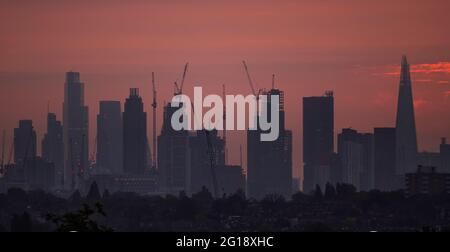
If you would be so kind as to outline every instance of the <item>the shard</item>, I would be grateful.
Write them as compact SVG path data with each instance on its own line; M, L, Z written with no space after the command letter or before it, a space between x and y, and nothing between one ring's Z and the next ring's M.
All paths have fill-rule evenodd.
M400 81L397 107L396 128L396 172L398 176L402 176L406 173L413 172L417 169L417 143L414 110L412 88L409 65L406 56L403 56L401 66Z

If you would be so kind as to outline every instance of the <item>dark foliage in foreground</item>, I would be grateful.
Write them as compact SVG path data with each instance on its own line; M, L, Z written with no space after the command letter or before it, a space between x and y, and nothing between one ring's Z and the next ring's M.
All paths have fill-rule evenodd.
M110 193L106 191L101 194L94 188L84 197L78 192L65 199L40 191L32 191L26 192L20 189L10 189L6 194L0 194L0 231L110 231L263 231L422 231L447 230L450 225L450 196L446 195L406 197L401 191L391 192L372 191L368 192L357 192L351 185L339 184L335 187L328 184L324 191L319 188L310 194L296 193L289 200L277 195L269 195L261 200L247 199L242 191L216 199L205 189L189 197L182 192L177 196L143 196L133 193Z

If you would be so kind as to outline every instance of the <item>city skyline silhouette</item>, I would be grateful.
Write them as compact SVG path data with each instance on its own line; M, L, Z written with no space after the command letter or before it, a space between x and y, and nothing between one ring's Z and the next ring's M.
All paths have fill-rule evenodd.
M53 5L49 2L40 3L41 12L34 12L35 3L2 3L2 12L5 19L15 20L15 27L2 24L2 29L7 35L1 43L4 56L0 62L0 113L2 117L0 128L7 130L7 147L12 143L12 130L20 119L32 119L40 141L45 131L47 107L61 120L65 71L79 71L85 83L85 102L89 107L89 149L93 150L99 100L117 100L123 103L131 87L139 87L147 114L151 111L151 71L156 73L159 104L169 101L173 92L173 82L181 79L182 65L188 61L192 64L186 78L185 90L190 96L194 85L201 85L207 93L221 94L221 85L226 84L228 94L251 94L244 71L239 62L247 59L252 77L259 88L270 89L271 75L276 74L276 86L286 92L286 128L293 130L293 170L296 177L302 175L302 96L321 96L325 90L333 90L335 94L335 132L348 126L366 133L374 127L395 125L395 114L400 67L399 59L402 54L408 54L411 65L419 151L437 151L441 137L450 135L450 121L440 116L449 113L449 64L448 46L450 41L445 25L448 14L443 13L448 3L444 1L418 2L411 3L407 11L401 2L389 4L390 12L384 12L386 3L358 2L349 7L334 3L326 8L332 10L326 19L319 18L323 10L320 4L313 3L259 4L254 11L252 4L241 4L238 12L231 4L207 5L193 4L133 3L125 6L115 2L107 5L97 2L91 5L64 3ZM230 132L228 141L231 146L229 155L231 163L239 164L239 145L245 146L242 134ZM158 107L157 129L161 129L162 106ZM172 7L173 19L160 14ZM11 97L21 105L11 108ZM359 14L368 12L367 17L361 23ZM148 132L151 132L151 119L147 117ZM409 17L407 21L396 18Z
M298 232L450 232L450 36L448 31L450 0L324 0L233 0L225 1L95 0L87 1L65 0L17 0L0 2L0 232L153 232L144 238L146 246L183 248L254 247L279 248L304 242ZM132 235L133 241L112 238L110 245L122 240L128 246L136 244L137 235Z

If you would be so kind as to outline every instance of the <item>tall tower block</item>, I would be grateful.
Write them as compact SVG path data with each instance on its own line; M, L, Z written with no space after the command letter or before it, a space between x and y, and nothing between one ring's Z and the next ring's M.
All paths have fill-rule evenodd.
M402 176L406 173L413 172L417 169L417 143L414 110L412 88L409 65L406 56L403 56L401 64L400 83L399 88L396 121L396 175Z

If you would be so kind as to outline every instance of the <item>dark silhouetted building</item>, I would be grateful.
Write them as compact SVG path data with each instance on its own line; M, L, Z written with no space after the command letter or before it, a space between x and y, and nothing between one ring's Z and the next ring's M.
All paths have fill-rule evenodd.
M416 131L414 111L413 100L412 87L410 75L409 65L405 56L403 56L401 66L400 81L398 99L396 125L396 173L399 178L403 178L404 174L414 172L417 166L417 146Z
M10 188L20 188L24 190L28 190L28 185L26 179L24 165L11 164L7 164L2 168L4 169L2 178L0 178L0 191L4 192Z
M330 170L334 146L334 100L332 92L326 92L325 96L317 97L303 97L303 152L304 174L303 191L308 193L314 189L317 184L323 188L330 179Z
M434 152L429 152L426 151L422 152L418 152L417 157L417 164L422 166L425 167L435 167L436 171L439 172L444 172L442 171L441 170L441 157L440 153Z
M6 165L5 168L6 172L5 177L7 184L6 188L15 187L21 188L25 190L36 189L50 190L55 184L55 171L54 164L46 161L40 157L37 157L36 152L36 133L33 127L31 120L21 120L19 123L19 127L14 129L14 157L15 165Z
M267 108L267 111L260 111L261 115L267 113L268 121L272 121L271 109L273 105L270 98L274 95L279 95L279 135L277 139L273 141L261 141L261 134L267 134L267 132L260 129L247 131L247 192L249 197L260 199L269 194L278 194L290 199L292 188L292 132L285 129L284 93L283 91L276 89L272 89L262 94L267 96L267 106L262 106Z
M85 104L84 99L84 84L80 80L80 74L77 72L67 72L64 92L63 115L63 131L64 153L64 188L67 190L73 190L80 187L88 167L88 138L88 108Z
M202 130L198 130L198 131L190 133L188 141L189 145L189 158L190 160L188 177L189 187L189 193L195 193L201 191L203 186L207 188L212 193L214 193L213 180L213 171L211 170L210 153L208 148L206 132ZM225 160L224 142L218 135L217 130L213 130L208 133L209 140L213 149L215 169L217 170L217 166L221 166L225 165L224 158ZM217 172L216 173L216 179L219 180Z
M47 130L42 141L42 158L46 161L54 164L55 174L55 186L59 188L63 188L64 182L64 155L63 132L63 127L60 121L56 120L56 115L53 113L48 113L47 118Z
M122 121L121 106L119 101L100 101L99 106L99 113L97 116L97 168L102 173L122 174L123 165L123 136Z
M422 195L434 195L443 193L448 194L450 193L450 173L438 173L435 167L418 166L417 172L413 173L407 173L405 177L406 190L406 194L409 196L421 194Z
M343 172L342 161L338 153L332 153L330 171L330 181L332 185L336 185L338 183L342 183L343 181Z
M32 159L36 157L36 133L33 127L31 120L19 120L19 127L14 129L14 162L19 166L23 166L26 159Z
M166 193L177 194L181 191L187 192L190 188L189 181L190 165L189 144L188 139L189 135L186 130L175 131L171 125L171 118L174 112L180 108L171 106L170 102L164 106L162 129L157 141L158 146L157 159L158 164L159 182L160 189Z
M40 189L45 191L49 191L53 189L55 185L55 167L54 163L49 162L40 157L35 158L26 160L25 169L25 174L27 185L27 189L30 190Z
M354 185L357 190L362 190L367 191L373 188L373 171L374 167L373 158L373 135L368 133L359 133L355 130L351 129L343 129L342 132L338 136L338 154L341 160L342 168L341 182Z
M300 178L293 178L292 181L292 194L298 193L300 190L301 186L301 182Z
M440 145L440 149L441 167L441 171L446 173L450 173L450 143L449 145L446 141L446 138L442 138L442 141Z
M123 114L123 170L126 174L135 175L142 175L146 172L147 148L147 119L146 112L144 112L144 107L142 99L139 95L139 90L136 88L131 88L129 97L126 100Z
M375 128L374 131L374 188L383 191L391 191L397 189L396 182L395 164L396 160L395 156L396 154L396 138L395 136L396 132L396 128Z
M156 176L148 175L139 175L119 174L121 175L113 174L95 174L88 179L85 184L85 191L88 191L93 182L96 182L98 186L100 192L107 190L111 193L120 192L132 192L144 195L154 194L157 193L157 185Z
M240 190L245 192L245 177L242 170L241 166L231 165L218 165L216 168L217 182L218 184L219 196L222 196L223 194L230 195L235 193Z

